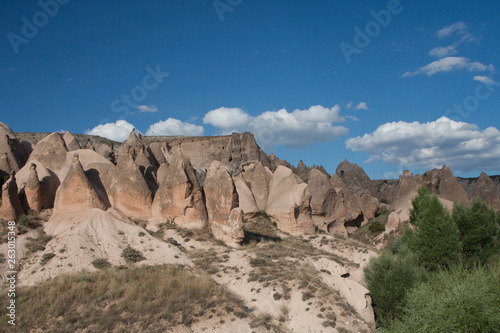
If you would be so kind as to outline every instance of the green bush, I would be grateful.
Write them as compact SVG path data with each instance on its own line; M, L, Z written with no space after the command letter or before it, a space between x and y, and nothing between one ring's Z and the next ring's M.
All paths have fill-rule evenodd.
M54 257L55 257L55 254L53 253L45 253L44 255L43 253L40 264L43 265L44 265Z
M411 253L407 250L402 249L399 256L394 256L388 251L383 251L378 258L372 258L369 263L364 269L365 279L372 298L372 302L378 325L383 327L389 325L391 321L399 317L406 303L406 294L415 284L423 279L423 271L414 264L415 260Z
M408 293L407 300L407 306L401 319L396 321L389 326L388 332L437 332L500 332L500 286L499 282L500 274L498 268L494 271L489 271L485 268L480 267L470 270L461 267L448 270L442 270L435 274L427 283L423 283L417 286Z
M498 252L498 244L499 230L498 217L495 211L487 206L485 202L479 199L475 199L469 208L459 204L455 204L453 211L453 218L457 225L463 249L462 251L464 262L471 267L477 264L483 264L496 252Z
M138 251L129 246L123 250L122 253L122 257L129 263L135 263L147 259L141 254L142 253Z
M410 211L410 223L416 228L412 237L407 238L407 245L417 256L419 263L429 270L435 270L441 267L449 267L459 263L461 255L461 244L459 238L459 232L457 226L452 218L441 203L436 196L432 195L426 187L422 187L418 192L418 196L412 201L413 207Z
M111 265L107 259L104 259L100 258L92 261L92 264L95 268L100 269L106 269L110 267L111 267Z
M369 226L369 231L374 234L378 234L385 231L386 229L384 224L379 221L375 220Z

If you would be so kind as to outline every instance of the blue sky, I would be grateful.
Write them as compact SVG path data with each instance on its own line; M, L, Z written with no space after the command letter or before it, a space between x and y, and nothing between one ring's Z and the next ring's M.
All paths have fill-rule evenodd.
M500 67L500 1L263 1L258 0L176 1L101 1L53 0L31 1L18 0L0 2L0 120L16 131L51 131L68 130L74 133L94 133L120 140L134 127L144 134L218 135L238 131L252 131L263 148L296 165L301 158L308 165L321 164L331 173L345 159L362 166L371 178L395 177L405 169L418 173L447 163L459 176L477 176L480 171L500 175L500 77L496 72Z

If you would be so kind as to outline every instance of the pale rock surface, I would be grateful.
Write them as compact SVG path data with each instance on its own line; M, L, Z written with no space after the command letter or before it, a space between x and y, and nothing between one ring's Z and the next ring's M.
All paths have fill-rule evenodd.
M373 196L378 198L379 193L376 190L372 182L363 169L356 164L352 164L347 159L340 163L336 170L336 173L348 187L353 186L368 190Z
M327 175L320 171L315 169L310 171L308 185L310 189L312 197L311 200L311 207L313 215L318 215L330 217L333 216L335 203L335 199L336 193L332 183Z
M108 145L106 144L102 144L97 148L96 152L105 158L110 161L113 161L114 159L113 149Z
M477 185L475 197L479 197L481 200L485 201L488 205L496 210L500 210L500 199L497 192L495 185L491 179L486 173L482 172L479 177Z
M243 210L245 217L250 218L257 216L260 212L260 211L255 202L255 200L251 190L247 185L241 173L240 175L233 177L233 180L238 194L239 200L239 207Z
M68 131L67 130L63 136L63 139L65 143L68 150L69 151L77 150L81 149L81 148L78 142L72 134Z
M162 171L159 180L160 185L154 199L152 207L152 213L154 218L162 222L166 220L174 219L176 224L188 228L200 228L204 226L208 220L203 198L203 194L199 185L192 166L189 160L182 155L178 154L172 159L169 167L165 162L160 168Z
M43 206L42 203L42 185L40 181L38 176L36 164L31 163L30 168L30 174L27 182L24 187L24 191L28 207L36 212L40 212Z
M115 170L110 181L108 196L112 207L115 208L131 218L146 220L151 217L151 206L153 201L153 197L148 185L142 174L136 164L131 155L127 151L120 154Z
M268 202L266 206L266 211L272 218L276 220L279 229L294 235L301 235L314 233L314 227L312 219L310 202L311 198L311 193L307 185L287 167L282 166L278 166L271 179Z
M424 183L430 187L431 193L436 195L444 199L451 201L456 201L461 204L468 206L470 205L470 200L467 193L459 183L453 174L452 170L445 165L440 169L434 169L430 172L426 172L423 176Z
M23 212L22 208L21 203L18 196L18 189L16 181L15 173L13 170L10 177L7 182L3 184L2 189L2 205L0 208L0 218L9 221L17 221Z
M94 150L94 148L90 140L91 139L87 139L87 141L83 148L83 149Z
M215 238L223 241L227 244L233 246L242 242L244 237L243 220L243 210L238 208L239 202L238 194L232 178L227 169L220 161L213 161L207 173L204 185L204 189L209 225L212 232Z
M68 150L64 141L60 134L57 132L53 132L38 142L34 148L29 158L28 162L35 160L40 162L48 169L53 171L61 169L66 159L66 154ZM59 178L58 183L59 185Z
M63 181L59 187L56 194L54 206L54 211L62 213L79 213L94 208L105 210L106 208L104 204L92 186L86 175L80 162L77 154L75 153L70 167Z
M250 164L244 167L242 174L244 180L250 184L250 188L254 198L259 211L263 211L266 210L269 196L269 188L270 184L273 174L270 169L259 162L255 164Z
M25 164L27 159L27 155L23 145L21 144L12 131L8 126L1 122L0 123L0 176L9 177L12 170L16 172L20 170Z

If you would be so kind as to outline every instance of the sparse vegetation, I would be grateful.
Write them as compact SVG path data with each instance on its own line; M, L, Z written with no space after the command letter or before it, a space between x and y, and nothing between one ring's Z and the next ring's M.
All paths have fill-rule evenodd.
M41 265L45 265L47 263L54 257L55 257L55 254L53 253L45 253L44 255L43 253L40 263Z
M129 263L134 263L139 262L146 259L142 254L142 253L136 250L129 246L123 250L122 253L122 257Z
M92 264L95 268L103 270L107 269L111 267L111 265L107 259L100 258L92 261Z
M25 244L28 253L31 253L45 250L46 245L52 238L52 236L48 235L46 235L43 229L39 230L38 231L38 235L35 239L31 237L27 239L29 241Z

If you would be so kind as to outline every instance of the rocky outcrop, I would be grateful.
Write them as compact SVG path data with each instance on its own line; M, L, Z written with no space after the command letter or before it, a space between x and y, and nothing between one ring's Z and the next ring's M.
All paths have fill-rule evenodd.
M146 181L129 152L124 152L119 156L118 161L110 182L110 187L108 192L108 196L112 207L120 211L131 218L145 220L151 217L151 207L153 200L153 196Z
M90 140L91 139L87 139L87 141L84 146L83 149L94 150L94 148Z
M209 225L212 232L215 238L223 241L229 245L233 245L241 243L244 237L243 220L243 210L238 207L238 194L230 174L224 165L218 161L213 161L207 173L204 185L204 189Z
M270 153L268 158L270 162L270 167L269 165L270 170L274 171L280 165L290 168L292 171L296 172L296 171L295 167L285 160L281 160L280 158L276 157L274 153Z
M116 158L119 158L121 155L126 154L130 154L134 160L137 156L141 150L145 148L145 144L142 139L137 136L135 130L136 129L133 129L129 136L129 138L121 145L120 146L115 153Z
M430 188L432 194L436 195L443 199L448 200L453 202L456 201L461 204L466 205L470 205L470 200L466 192L460 185L457 180L454 176L452 170L445 165L440 169L433 169L432 171L424 173L423 178L424 184Z
M67 130L63 136L63 139L65 143L68 150L68 151L72 151L81 149L81 148L78 142L72 134L68 131Z
M38 177L37 169L36 164L32 163L30 166L30 174L27 182L24 187L24 191L28 207L36 212L40 212L43 206L42 201L42 185Z
M333 174L330 180L335 190L335 196L333 199L334 205L332 211L333 213L331 217L332 222L327 225L327 231L331 234L339 233L344 235L346 231L351 231L350 227L360 227L364 219L363 212L356 199L354 194L349 190L341 178L337 174Z
M0 208L0 218L9 221L17 221L23 212L22 208L21 203L18 196L18 189L15 176L15 172L12 170L10 177L7 181L2 187L2 205Z
M315 215L325 216L329 217L333 216L335 203L335 199L336 193L332 183L327 175L318 170L312 169L309 175L308 185L310 189L312 197L311 200L311 204L312 214Z
M352 186L368 190L371 194L373 196L378 198L379 193L375 189L371 180L366 174L363 169L356 164L352 164L347 159L340 163L336 170L336 173L348 187Z
M136 164L143 175L152 193L154 193L157 191L158 187L156 176L156 170L157 172L156 166L153 161L149 159L144 150L145 149L141 149L137 155L135 160Z
M486 202L488 205L496 210L500 210L500 199L496 190L496 188L493 182L490 178L486 173L482 172L479 177L476 190L475 196Z
M167 162L165 157L162 151L162 148L159 142L154 142L150 144L149 144L147 148L149 155L154 159L153 163L158 167L163 163Z
M300 160L296 169L296 173L303 181L307 183L309 182L310 174L312 170L316 170L322 173L328 177L329 178L330 176L327 171L322 167L324 166L318 166L314 165L311 167L307 167L302 160Z
M265 166L261 163L253 164L245 166L242 174L245 181L248 185L253 195L256 204L259 211L266 210L267 205L269 196L269 187L273 174L269 168Z
M314 227L312 219L310 202L311 200L311 193L307 185L297 176L293 174L292 170L283 166L278 166L271 179L269 195L266 212L276 221L279 229L294 235L301 235L314 233Z
M208 221L203 198L203 194L199 185L190 161L182 155L177 155L169 166L164 163L159 169L167 168L165 172L159 172L159 188L155 196L152 207L153 217L164 221L174 219L176 224L184 227L193 228L202 228Z
M238 194L239 202L239 207L243 210L245 217L250 218L257 216L260 212L259 208L258 208L251 190L248 186L242 175L241 174L232 178L233 180Z
M105 144L101 144L97 149L96 152L108 160L112 162L114 161L114 154L112 149L109 145Z
M107 209L92 186L86 175L80 162L77 154L75 153L69 170L57 191L54 204L54 210L58 212L67 213L79 213L93 208L97 208L103 210Z
M9 127L0 121L0 176L5 177L9 177L12 171L16 172L20 170L24 165L26 163L27 157L24 147L19 141Z
M43 164L46 168L52 170L56 170L61 169L61 167L64 163L66 159L66 154L68 150L64 141L60 134L57 132L53 132L47 136L37 143L32 152L29 158L28 162L36 160Z

